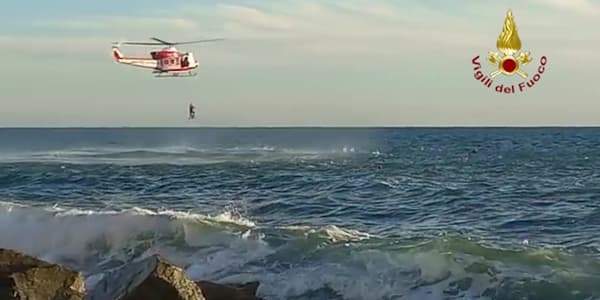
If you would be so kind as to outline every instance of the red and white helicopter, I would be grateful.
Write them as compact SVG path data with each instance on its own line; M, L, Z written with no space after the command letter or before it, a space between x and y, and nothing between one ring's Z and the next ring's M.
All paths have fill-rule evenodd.
M155 42L118 42L113 44L112 51L113 57L117 63L144 68L153 69L153 73L160 77L195 76L194 69L198 68L199 64L191 52L179 52L174 46L178 45L202 43L207 42L219 41L224 39L211 39L183 42L169 42L153 37L151 39ZM127 57L123 55L119 49L121 45L150 46L166 46L162 49L150 52L151 57Z

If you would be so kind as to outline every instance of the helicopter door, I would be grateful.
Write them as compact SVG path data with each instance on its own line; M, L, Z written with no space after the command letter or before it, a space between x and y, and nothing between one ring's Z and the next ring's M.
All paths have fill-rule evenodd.
M184 55L181 60L181 67L183 68L187 68L189 65L189 60L187 55Z

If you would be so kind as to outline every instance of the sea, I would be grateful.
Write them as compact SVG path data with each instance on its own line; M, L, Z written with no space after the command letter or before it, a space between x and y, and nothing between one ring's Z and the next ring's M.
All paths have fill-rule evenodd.
M260 281L258 294L266 299L538 299L543 300L600 299L600 128L110 128L18 129L0 128L0 247L18 250L83 272L90 290L107 271L155 253L185 269L190 278L229 283Z

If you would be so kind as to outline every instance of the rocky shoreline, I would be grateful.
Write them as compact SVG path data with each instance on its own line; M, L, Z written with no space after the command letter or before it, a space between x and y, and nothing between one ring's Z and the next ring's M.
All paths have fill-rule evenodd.
M162 257L155 255L138 260L108 272L90 289L86 288L85 280L82 274L60 265L50 263L16 251L7 249L0 249L0 299L39 300L177 300L261 300L256 295L259 283L253 282L237 285L223 284L207 281L194 282L186 276L184 270L168 262Z

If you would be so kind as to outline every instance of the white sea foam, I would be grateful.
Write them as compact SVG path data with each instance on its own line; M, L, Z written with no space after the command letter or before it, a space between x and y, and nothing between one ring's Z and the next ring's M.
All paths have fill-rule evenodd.
M4 153L0 160L6 162L53 162L75 164L92 164L96 163L133 165L156 164L206 164L241 161L261 161L295 159L320 159L342 155L346 156L360 151L351 146L345 146L340 149L329 150L325 149L295 148L285 148L269 145L261 145L259 146L231 147L218 147L196 148L188 146L170 146L145 148L141 147L119 147L85 148L65 149L34 152Z
M468 289L460 291L465 298L477 298L488 288L494 288L499 282L487 272L466 272L466 267L476 262L500 270L508 266L522 274L531 270L531 266L514 259L514 251L504 258L500 250L493 252L486 251L469 242L465 246L469 253L460 256L461 241L448 242L445 237L430 244L393 250L367 246L371 243L379 244L380 239L374 240L371 234L336 226L289 226L276 229L287 234L277 233L266 239L263 231L273 229L263 228L234 212L226 212L213 216L179 211L136 208L100 211L56 206L36 208L17 203L0 202L0 247L16 249L55 262L63 263L85 273L90 289L101 278L104 271L136 258L157 254L184 268L193 280L204 279L228 282L261 281L259 294L267 299L329 299L339 297L350 300L391 299L444 299L451 282L469 277L472 283ZM532 266L549 262L563 266L569 265L569 274L578 270L560 256L550 251L538 252L526 252L520 259L530 261ZM544 275L559 276L551 268ZM477 252L486 252L490 262ZM277 236L286 236L281 240L273 241ZM535 272L544 272L540 267Z
M290 226L285 226L280 228L289 231L298 232L306 236L322 236L331 242L335 243L346 242L352 242L364 240L371 238L372 236L371 234L363 232L357 230L349 229L342 228L334 225L328 225L320 227L309 226L301 225L294 225Z
M202 228L206 232L210 231L219 232L223 235L239 236L243 231L256 227L255 223L240 215L226 211L214 216L169 210L158 211L134 207L130 209L104 211L73 208L64 208L56 206L39 208L4 201L0 205L0 247L15 249L53 261L60 261L65 258L76 263L82 263L91 256L104 251L109 256L113 252L129 253L144 243L156 244L160 240L175 240L182 234L185 242L202 241L206 244L210 244L210 235L193 237L194 227Z
M138 216L164 216L177 219L185 219L195 221L199 221L211 223L225 223L248 227L254 227L257 225L252 221L233 211L225 211L219 214L213 216L183 211L167 210L154 210L136 207L120 210L97 210L73 208L66 208L55 206L44 208L46 211L55 213L55 217L78 216L92 216L96 215L115 216L121 215ZM20 206L24 208L28 206Z
M318 232L323 233L333 242L339 242L358 241L368 239L371 237L368 233L361 232L357 230L344 229L333 225L329 225L324 227L320 228Z
M338 256L332 261L323 261L308 265L300 265L277 272L260 272L251 276L245 274L229 276L223 280L232 282L250 280L258 280L262 283L260 292L269 299L337 299L336 294L350 300L391 299L442 299L444 289L448 284L450 274L462 275L462 266L447 257L435 251L423 253L416 257L411 253L393 253L376 250L351 251L346 255Z
M399 187L400 185L400 181L394 178L387 178L384 180L377 180L377 182L390 188L395 189Z

